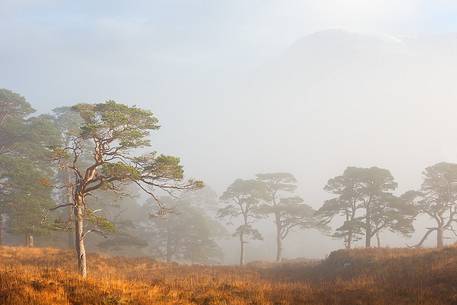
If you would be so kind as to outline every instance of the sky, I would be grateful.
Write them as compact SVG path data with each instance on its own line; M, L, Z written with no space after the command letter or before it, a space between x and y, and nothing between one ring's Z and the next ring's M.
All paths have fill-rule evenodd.
M223 78L231 73L236 75L239 68L254 68L283 50L305 35L329 28L343 28L347 30L405 35L453 32L457 26L457 4L451 0L420 1L416 0L318 0L262 0L250 0L212 1L206 0L116 1L0 0L0 26L3 30L0 54L0 64L4 72L0 79L4 86L20 91L41 110L48 110L59 103L72 103L79 100L105 99L108 95L131 100L126 102L141 103L144 98L160 103L169 96L170 88L178 82L192 83L207 78L208 73L215 77ZM128 91L137 93L123 94L123 85L134 81ZM97 82L98 88L87 88L86 84L92 87Z
M42 114L58 106L86 102L100 102L109 99L150 109L158 116L163 128L153 136L154 149L181 157L188 175L202 179L220 193L236 178L248 178L261 171L290 171L300 180L300 195L316 208L329 196L322 189L328 179L341 173L347 165L366 166L376 165L390 168L403 190L419 186L421 169L438 161L457 161L457 146L448 140L457 130L453 120L457 95L455 83L457 67L457 2L450 0L228 0L71 1L55 0L0 0L0 28L2 32L0 43L0 86L21 93ZM341 245L338 241L308 252L298 247L290 256L306 255L319 256Z
M106 97L108 90L112 95L124 97L120 92L125 79L136 80L137 92L149 89L151 98L169 94L162 91L162 86L172 86L177 79L186 82L200 80L210 73L217 77L225 77L230 70L235 74L239 67L255 67L286 48L305 35L329 28L341 28L354 31L408 35L427 33L445 33L454 31L457 26L457 4L451 0L420 1L416 0L311 0L248 0L214 1L206 0L116 1L0 0L0 24L3 34L0 63L6 73L0 79L4 85L22 92L40 109L47 110L53 105L63 102L70 103L80 99L93 99ZM99 82L99 90L82 87L86 83ZM42 87L36 79L48 82L49 77L53 78L53 83ZM59 89L50 94L49 89ZM144 98L143 93L138 93L139 97Z

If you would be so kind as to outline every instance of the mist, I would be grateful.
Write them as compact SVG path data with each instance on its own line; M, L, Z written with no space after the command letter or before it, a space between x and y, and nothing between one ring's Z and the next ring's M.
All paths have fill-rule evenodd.
M32 1L0 1L0 27L4 29L0 52L0 86L21 93L41 113L48 113L55 107L83 102L99 103L110 99L151 110L160 120L160 131L152 135L153 148L164 153L180 156L187 176L201 179L220 196L236 178L253 179L257 173L290 172L299 180L297 194L316 210L331 196L323 189L329 179L339 175L349 166L367 167L376 166L389 169L399 185L396 194L420 187L423 169L441 161L456 162L457 144L453 139L457 131L455 116L457 96L457 39L455 18L445 17L457 12L457 5L450 1L440 1L433 9L424 1L376 1L369 5L362 1L349 1L343 6L337 1L229 1L138 1L135 6L119 1L83 1L79 7L70 1L48 1L39 4ZM341 240L325 236L314 230L296 231L284 243L284 257L322 258L342 246ZM256 225L264 236L264 241L253 242L247 251L247 260L272 260L274 251L273 229L265 219ZM428 224L428 219L419 218L414 222L416 233L408 239L394 233L383 233L383 246L395 247L414 244L419 240ZM224 263L237 263L236 239L223 240Z

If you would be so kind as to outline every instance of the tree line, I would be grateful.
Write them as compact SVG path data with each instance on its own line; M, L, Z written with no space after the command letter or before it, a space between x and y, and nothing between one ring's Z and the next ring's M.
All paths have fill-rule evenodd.
M212 263L220 260L223 254L217 240L227 235L227 228L221 225L218 220L236 225L231 235L239 241L240 265L245 263L246 246L250 240L262 240L263 236L255 224L262 219L270 221L275 230L276 261L281 261L284 248L284 241L292 231L313 229L343 241L345 247L349 248L362 239L366 247L371 247L374 239L380 247L383 232L390 231L409 237L414 231L414 222L420 214L430 218L434 224L414 246L421 246L431 234L436 233L436 247L443 247L446 232L456 234L454 230L457 210L457 164L442 162L426 168L423 173L423 183L419 189L396 195L398 185L389 170L376 167L349 167L340 175L328 180L324 188L330 198L316 211L297 194L298 182L291 173L259 173L251 179L236 179L219 197L200 181L186 178L179 157L161 154L151 149L150 134L160 128L158 120L151 111L111 101L57 108L50 114L34 115L34 110L24 97L7 89L0 89L0 244L5 232L23 237L27 246L34 246L34 236L66 234L67 245L75 249L80 275L87 276L86 242L92 234L100 235L97 247L113 251L120 251L126 248L147 248L150 255L170 261L185 260L194 263ZM141 192L148 198L145 205L136 204L135 196Z
M328 180L324 188L331 196L319 209L315 210L293 193L297 188L297 181L291 173L280 173L258 174L255 179L249 180L238 179L229 186L221 197L227 206L219 211L221 217L241 217L241 221L234 233L240 240L240 264L244 263L244 250L247 240L263 239L261 235L254 227L254 222L258 219L270 215L276 230L276 261L280 261L282 257L283 241L292 229L316 229L324 234L343 240L345 248L351 249L358 240L363 240L366 248L371 247L374 238L379 248L381 244L381 234L387 230L409 238L414 231L414 221L421 215L429 218L435 225L428 228L419 242L411 247L420 247L432 233L436 233L436 248L443 247L446 232L456 235L455 226L457 222L457 164L444 162L440 162L425 169L423 173L423 181L420 189L407 191L399 196L394 194L398 186L389 170L376 167L363 168L357 167L349 167L340 175Z

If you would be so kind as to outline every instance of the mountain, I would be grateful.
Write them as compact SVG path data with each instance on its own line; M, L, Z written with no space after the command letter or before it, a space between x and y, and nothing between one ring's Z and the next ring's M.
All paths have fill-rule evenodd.
M186 141L198 144L194 150L186 149L185 154L204 178L221 191L236 178L249 178L260 172L292 172L299 181L299 193L309 205L318 208L329 196L323 189L328 179L341 174L347 166L377 166L389 169L399 184L398 193L419 187L422 178L421 173L425 167L441 161L457 162L457 119L457 66L457 35L421 36L411 37L356 33L339 30L328 30L305 36L253 72L243 71L233 83L225 82L217 87L217 94L206 99L208 114L203 121L191 120L194 132L186 134ZM326 240L311 231L288 239L285 247L288 257L300 256L317 257L341 246L340 241ZM403 246L406 241L387 232L382 234L384 243L391 246ZM270 240L266 240L258 249L257 253L268 253ZM428 224L422 221L417 223L418 236ZM270 226L261 225L267 237ZM212 147L206 151L196 150L201 147ZM310 242L319 246L309 248ZM220 168L206 164L220 164Z
M223 99L228 107L223 110L228 119L221 122L223 130L231 129L224 141L242 149L248 167L261 168L268 165L268 160L281 160L276 168L290 169L311 185L304 188L306 196L319 203L326 195L322 192L317 192L331 175L336 175L348 165L378 165L390 168L398 176L403 188L415 187L420 181L420 173L424 166L439 160L457 160L457 144L450 140L457 132L457 124L455 120L457 92L457 35L426 36L408 37L355 33L342 30L327 30L308 35L299 40L281 54L261 67L253 73L242 76L239 88L225 91Z

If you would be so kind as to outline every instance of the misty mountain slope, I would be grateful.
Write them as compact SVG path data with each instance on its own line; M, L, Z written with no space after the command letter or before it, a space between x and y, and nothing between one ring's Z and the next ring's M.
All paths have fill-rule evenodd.
M457 142L452 140L457 132L457 55L453 50L457 40L456 35L411 37L362 34L339 30L317 32L304 37L254 71L239 69L234 77L191 83L188 88L170 88L170 103L179 99L185 108L174 108L163 120L162 137L158 142L165 152L181 154L188 173L202 179L221 194L230 183L238 178L248 179L261 172L291 172L299 181L299 193L307 203L317 209L329 196L322 190L328 179L338 175L348 166L377 166L389 169L399 184L398 193L419 187L421 180L421 173L425 167L441 161L455 162L457 155ZM319 257L341 246L341 241L321 237L316 232L296 233L285 245L285 257ZM407 241L386 232L382 244L393 246L403 246L417 241L427 224L418 220L416 236ZM264 258L268 260L271 247L259 245L257 253L264 253ZM262 231L267 237L271 230L270 225L260 224ZM306 247L311 242L319 243L320 247Z
M210 124L212 132L208 138L195 136L194 141L202 145L212 147L211 151L194 155L212 164L226 164L223 177L213 168L204 170L215 184L227 184L238 177L247 178L259 172L289 171L297 177L300 187L299 191L306 202L317 209L328 196L322 189L328 179L339 174L348 166L376 166L389 168L399 184L398 193L419 187L421 180L421 172L425 167L441 161L455 162L457 155L457 142L452 140L457 132L457 54L453 52L457 39L456 35L440 36L396 37L354 33L337 30L316 33L305 37L252 73L240 73L237 82L227 82L222 90L211 99L212 117L205 123ZM316 257L340 246L340 241L319 238L317 233L309 232L304 236L297 233L286 244L286 257ZM387 232L383 238L384 245L402 246L418 239L427 224L420 220L416 225L418 234L406 241ZM305 248L309 242L317 242L322 248ZM270 229L262 224L266 233Z
M405 179L408 187L418 181L421 168L433 160L451 157L453 153L457 153L456 146L447 140L457 129L453 116L457 99L457 56L436 56L418 45L426 45L433 50L427 43L427 39L403 40L386 36L361 35L344 31L324 31L303 38L277 58L266 64L253 74L246 77L243 86L223 99L230 105L227 118L219 124L235 126L232 141L239 141L257 156L259 160L277 160L282 154L283 168L311 170L305 160L312 161L311 172L322 178L321 183L328 177L318 174L317 162L321 166L330 161L334 174L346 165L359 163L365 165L377 164L390 167L396 173L406 157L416 164L411 174L418 177ZM438 43L435 48L436 55L446 51Z

